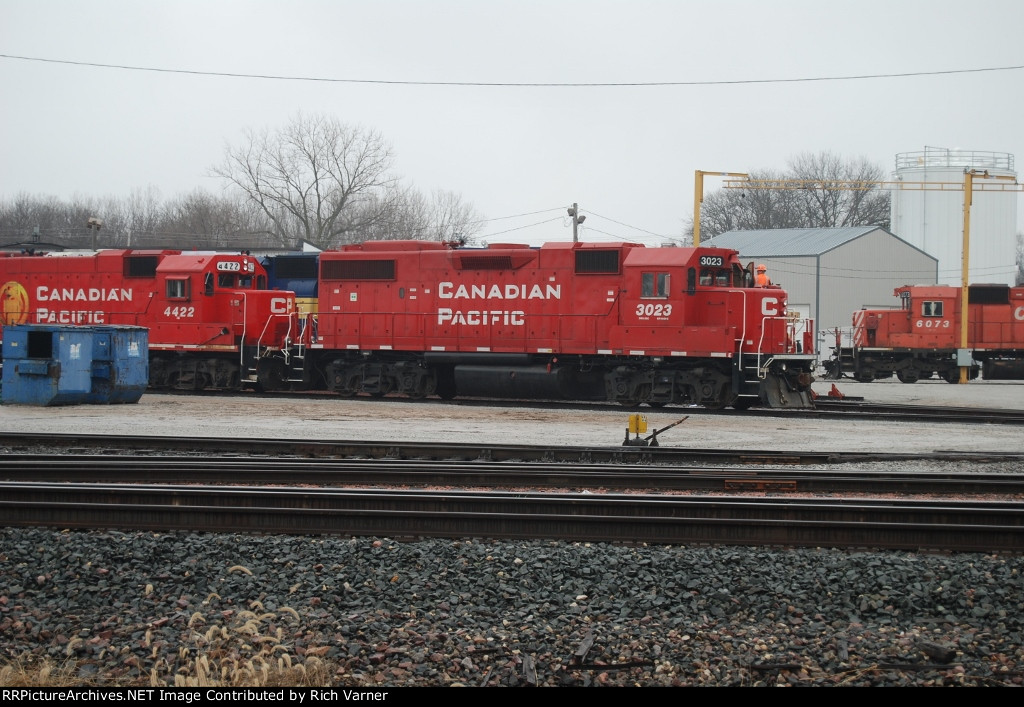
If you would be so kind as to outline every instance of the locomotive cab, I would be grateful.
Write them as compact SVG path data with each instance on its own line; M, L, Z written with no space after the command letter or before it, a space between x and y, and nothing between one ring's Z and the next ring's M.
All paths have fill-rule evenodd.
M161 355L152 363L154 385L191 389L214 388L238 388L245 380L255 385L258 361L268 350L275 351L288 346L295 310L293 293L267 290L267 274L253 256L217 254L168 255L156 268L156 286L151 307L152 349L172 352L185 345L207 354L204 358L183 360L180 356Z
M619 376L614 387L633 391L654 402L695 402L708 407L748 407L759 402L773 407L810 407L811 372L815 358L811 323L788 316L785 291L778 286L756 287L752 264L744 269L735 251L715 248L632 249L624 260L621 314L625 349L665 361L654 374L654 382L645 388L642 375ZM685 348L672 343L686 341Z

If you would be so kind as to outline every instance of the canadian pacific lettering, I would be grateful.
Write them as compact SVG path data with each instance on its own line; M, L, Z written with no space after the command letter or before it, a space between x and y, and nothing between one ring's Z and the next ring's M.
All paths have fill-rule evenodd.
M561 284L548 284L543 287L537 284L532 285L522 284L490 285L469 285L461 284L457 287L451 282L440 282L438 288L438 297L442 299L557 299L561 299Z
M133 300L133 291L129 288L53 288L41 284L36 291L36 299L40 301L83 302L128 302Z
M472 285L461 284L457 286L451 282L440 282L438 286L438 299L526 300L537 299L545 300L561 298L561 284L547 284L543 286L538 284ZM493 310L465 310L449 308L438 308L437 325L496 326L524 326L526 313L522 310L497 309Z

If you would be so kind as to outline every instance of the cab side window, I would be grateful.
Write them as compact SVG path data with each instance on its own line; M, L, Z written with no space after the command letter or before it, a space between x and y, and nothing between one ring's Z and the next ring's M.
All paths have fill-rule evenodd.
M642 274L642 289L641 296L644 298L667 298L669 295L669 273L661 272L646 272Z
M943 317L943 301L926 301L922 302L922 317Z
M189 283L188 279L168 279L166 282L166 298L172 300L186 300L190 298Z

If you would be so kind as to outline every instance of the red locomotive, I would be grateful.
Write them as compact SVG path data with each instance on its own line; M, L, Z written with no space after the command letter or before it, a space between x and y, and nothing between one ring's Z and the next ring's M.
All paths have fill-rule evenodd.
M239 389L244 379L254 380L258 357L267 355L269 346L285 346L294 323L295 303L294 293L267 290L267 275L262 265L250 255L188 253L172 250L106 250L88 254L50 253L37 255L0 253L0 324L132 325L148 328L151 387L196 390L206 388Z
M1024 379L1024 288L993 284L979 284L968 287L968 321L966 350L961 350L961 288L950 286L904 286L893 291L900 303L898 310L860 310L853 314L852 346L837 345L832 358L825 363L828 377L836 378L848 373L861 382L890 377L895 373L901 382L910 383L936 375L952 383L960 382L960 366L970 366L970 378L976 378L980 370L985 379Z
M814 353L810 323L787 316L787 295L780 287L754 287L753 263L744 269L735 251L716 248L652 248L626 243L549 243L541 247L497 243L483 249L423 241L380 241L348 246L319 254L318 293L295 344L260 360L259 380L267 388L321 387L342 395L399 393L416 399L427 395L610 400L630 405L699 404L710 408L747 407L758 402L774 407L810 407Z

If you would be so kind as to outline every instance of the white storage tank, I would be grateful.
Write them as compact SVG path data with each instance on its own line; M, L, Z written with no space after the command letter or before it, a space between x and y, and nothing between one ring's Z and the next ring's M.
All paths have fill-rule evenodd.
M895 180L907 183L907 189L893 188L891 202L891 232L938 259L938 284L960 285L962 278L962 260L964 192L962 188L967 170L987 171L989 175L1016 178L1013 155L1008 153L928 147L921 151L896 154ZM970 227L969 283L994 283L1014 285L1016 276L1017 191L1009 187L1014 181L1002 179L983 179L975 174ZM957 185L943 187L915 184L924 182Z

